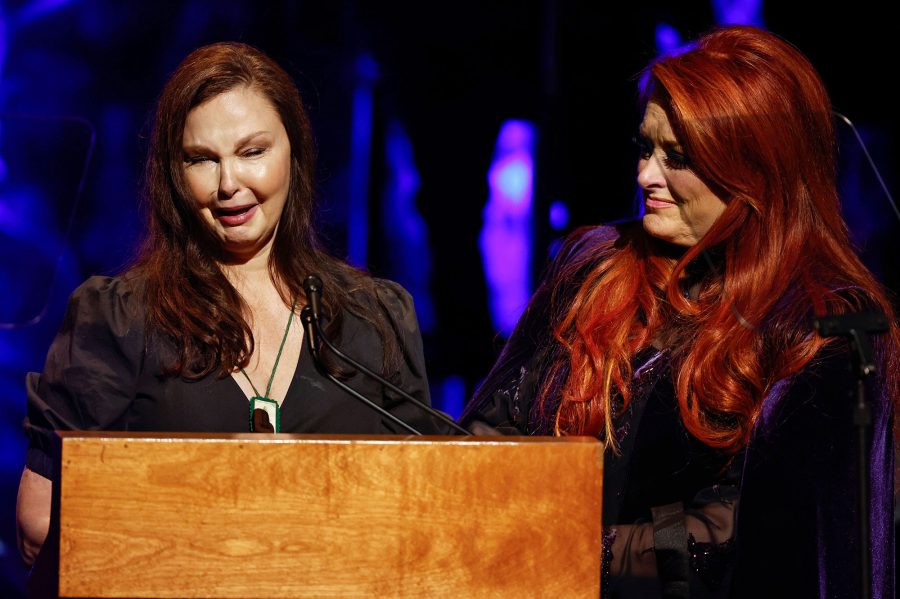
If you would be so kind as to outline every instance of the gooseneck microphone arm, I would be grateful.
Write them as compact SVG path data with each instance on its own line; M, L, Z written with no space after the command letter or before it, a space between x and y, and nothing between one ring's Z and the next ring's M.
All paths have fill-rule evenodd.
M360 401L364 403L390 420L415 435L422 435L422 433L410 425L395 416L385 409L356 391L332 375L323 367L319 369L325 376L342 389ZM310 306L305 306L301 312L301 320L304 326L306 339L309 345L310 352L317 363L321 365L320 356L320 348L316 331L317 323Z
M439 411L429 406L346 354L335 346L322 331L320 324L319 311L322 288L321 279L315 275L309 275L304 282L304 289L306 293L308 304L301 313L301 318L306 326L307 321L303 316L303 312L309 311L309 323L307 335L315 336L315 340L310 340L311 350L315 341L318 350L322 349L318 345L319 341L339 358L367 376L375 380L405 399L464 435L471 435L473 434ZM342 388L349 389L345 384L341 383ZM367 404L374 405L371 401L365 400ZM318 354L314 352L314 357L318 360ZM379 407L379 411L384 414L384 410ZM410 429L409 425L404 424L405 428ZM331 380L335 381L336 379L328 375Z

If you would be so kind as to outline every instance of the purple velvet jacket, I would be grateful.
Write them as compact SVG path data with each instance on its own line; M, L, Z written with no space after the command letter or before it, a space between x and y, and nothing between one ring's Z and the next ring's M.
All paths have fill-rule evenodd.
M604 474L604 527L621 527L616 544L619 573L606 588L611 597L856 597L860 588L860 550L857 434L853 420L856 386L845 343L834 343L819 353L800 373L779 382L767 396L747 447L738 456L723 456L688 435L677 413L668 352L643 351L636 355L632 405L617 422L622 455L607 453ZM521 319L494 368L463 414L463 423L483 422L507 434L551 434L550 419L536 409L536 398L541 388L550 386L550 399L558 398L559 382L544 379L545 366L560 355L551 331L582 279L559 282L554 275L563 264L584 258L588 249L617 237L614 228L600 227L586 230L567 242ZM894 597L893 458L891 401L880 389L877 379L867 389L872 408L872 426L867 449L870 458L868 491L872 597ZM654 509L668 504L682 505L683 545L673 559L688 564L688 579L679 590L667 565L674 560L660 551L664 528L654 521ZM651 574L643 565L647 551L657 553Z

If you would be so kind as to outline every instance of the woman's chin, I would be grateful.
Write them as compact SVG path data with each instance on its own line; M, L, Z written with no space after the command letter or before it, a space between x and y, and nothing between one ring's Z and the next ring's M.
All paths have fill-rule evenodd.
M675 226L666 219L655 214L647 213L642 217L642 225L646 233L657 240L676 246L682 249L694 246L697 241L689 232L685 232L682 227Z
M262 254L267 254L270 245L256 237L235 237L231 236L221 240L221 250L225 261L231 263L246 262Z
M672 243L675 237L674 227L667 223L666 219L654 213L648 212L642 216L642 225L646 233L654 238Z

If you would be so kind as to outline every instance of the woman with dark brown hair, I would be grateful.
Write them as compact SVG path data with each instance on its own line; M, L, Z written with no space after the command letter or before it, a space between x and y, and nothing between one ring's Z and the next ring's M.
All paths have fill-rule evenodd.
M306 302L302 283L313 272L322 279L324 290L320 313L325 332L341 348L421 401L429 401L421 339L410 295L397 284L371 277L326 253L317 240L313 224L315 149L310 122L294 82L275 62L254 47L237 43L218 43L195 50L180 64L163 89L156 112L146 173L146 199L149 215L148 236L137 261L118 277L92 277L72 294L63 327L50 348L43 373L28 375L27 463L20 485L18 512L20 548L27 563L33 562L47 533L53 472L49 441L54 429L211 432L370 433L403 432L394 424L319 374L303 342L304 331L298 315ZM435 422L373 381L327 361L325 369L421 432L442 432Z
M875 338L877 375L870 380L871 428L869 437L868 536L871 542L870 587L875 597L893 597L891 413L898 398L900 332L885 292L854 251L841 215L836 184L836 153L830 100L815 69L797 49L771 33L746 26L715 30L678 55L661 57L649 66L642 81L643 116L638 135L638 183L645 203L641 221L579 230L567 242L525 312L499 360L463 414L462 422L478 433L593 435L605 443L604 492L604 593L614 597L859 597L862 582L859 477L853 410L856 385L848 343L840 338L818 336L812 323L819 316L874 310L888 315L889 332Z

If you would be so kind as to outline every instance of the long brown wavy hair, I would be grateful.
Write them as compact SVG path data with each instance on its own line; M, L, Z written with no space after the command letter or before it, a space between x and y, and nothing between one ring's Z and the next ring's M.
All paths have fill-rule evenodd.
M200 217L184 180L182 139L188 112L221 93L247 86L263 94L277 110L288 136L291 149L291 178L287 199L278 225L269 262L270 274L287 306L297 297L303 298L302 281L310 272L320 275L324 285L322 308L327 334L334 338L340 331L345 310L373 324L385 347L382 368L387 375L399 364L399 347L383 311L371 309L372 302L363 302L360 297L376 295L372 278L324 251L314 229L316 149L310 120L295 84L287 73L263 52L247 44L227 42L204 46L192 52L179 65L164 86L156 108L145 174L144 195L149 221L146 239L131 272L145 281L148 328L173 342L178 354L169 372L194 379L218 371L222 377L247 364L255 346L246 318L248 306L225 276L220 265L221 250L208 225ZM328 365L332 373L343 373L336 365Z
M836 186L836 149L830 100L816 70L797 49L775 35L756 28L738 26L715 30L680 55L662 57L650 65L642 81L644 106L652 94L665 108L674 132L691 161L691 168L726 204L725 210L700 241L679 256L665 243L650 237L640 226L622 230L618 240L599 244L557 272L557 286L579 275L584 279L565 309L553 333L563 349L544 380L564 377L561 397L549 399L546 386L539 407L555 411L556 434L596 434L614 446L614 417L630 401L631 360L637 351L662 338L673 349L676 392L682 418L689 432L708 445L734 453L747 443L764 398L775 382L798 372L832 342L813 333L812 318L826 314L877 308L888 315L891 333L877 338L879 365L889 397L896 401L900 391L898 354L900 332L886 292L860 260L851 243L841 214ZM700 287L697 299L685 298L684 279Z

